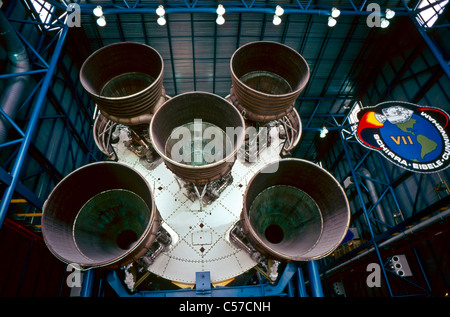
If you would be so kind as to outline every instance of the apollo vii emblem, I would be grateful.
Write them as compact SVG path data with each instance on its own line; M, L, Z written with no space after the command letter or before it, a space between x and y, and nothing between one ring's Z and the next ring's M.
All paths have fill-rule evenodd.
M355 135L359 143L368 148L380 152L386 159L403 168L414 172L429 173L441 171L449 166L450 158L450 143L449 136L450 132L449 115L441 109L425 106L421 106L410 103L397 101L382 102L374 107L361 108L356 115L357 119L357 129Z

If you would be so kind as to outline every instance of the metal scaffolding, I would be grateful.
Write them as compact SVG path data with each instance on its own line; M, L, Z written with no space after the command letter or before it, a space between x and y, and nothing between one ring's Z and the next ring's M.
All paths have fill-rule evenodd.
M63 25L59 33L53 54L47 69L45 71L46 73L39 90L37 99L34 105L32 114L28 123L26 131L24 132L19 129L17 125L14 126L24 138L20 140L20 148L15 160L14 166L11 173L11 177L6 190L3 195L0 207L0 225L2 224L7 213L9 205L17 185L21 176L22 168L37 124L42 107L53 78L61 52L65 40L69 29L68 25ZM42 207L40 201L38 207ZM7 145L11 145L10 141Z

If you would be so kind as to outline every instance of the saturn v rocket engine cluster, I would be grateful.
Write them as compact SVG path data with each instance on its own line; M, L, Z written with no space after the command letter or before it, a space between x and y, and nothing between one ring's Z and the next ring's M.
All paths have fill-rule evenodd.
M309 66L302 56L287 46L275 42L259 41L243 45L230 58L232 86L228 96L222 97L211 93L195 91L171 97L166 95L163 85L164 62L159 53L147 45L127 42L113 44L96 51L85 61L80 72L81 82L96 104L98 111L93 130L97 146L108 157L105 161L88 164L70 173L52 191L43 207L42 232L49 250L63 262L76 264L83 269L100 268L123 268L127 273L132 266L182 285L194 285L196 272L210 271L212 283L224 284L255 267L272 282L276 280L278 262L314 260L328 255L340 244L348 230L350 214L345 192L331 174L316 164L300 159L286 158L299 141L301 134L301 120L293 104L309 80ZM127 287L135 290L135 279Z

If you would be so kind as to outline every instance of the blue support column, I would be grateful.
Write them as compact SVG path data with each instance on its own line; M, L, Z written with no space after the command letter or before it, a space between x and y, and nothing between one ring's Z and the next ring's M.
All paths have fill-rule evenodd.
M298 266L296 274L297 280L298 297L308 297L306 290L304 277L303 274L302 268L299 266Z
M16 185L18 184L24 162L39 118L40 113L46 97L47 92L51 83L62 49L64 43L69 29L69 25L64 25L60 31L58 39L49 66L49 68L45 76L30 118L25 134L24 139L21 145L11 173L12 178L11 182L4 192L0 205L0 229L6 216L9 205L15 191Z
M308 261L307 263L309 280L310 282L311 292L313 297L324 297L320 278L320 274L318 268L317 262L315 261Z
M82 287L80 293L80 297L91 297L93 293L93 289L95 278L95 273L94 269L90 269L90 270L85 271L83 275Z

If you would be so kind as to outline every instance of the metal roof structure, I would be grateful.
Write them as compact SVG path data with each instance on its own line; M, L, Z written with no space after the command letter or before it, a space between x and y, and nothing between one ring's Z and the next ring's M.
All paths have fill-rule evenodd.
M164 85L168 95L172 96L189 91L205 91L224 96L229 95L231 84L230 59L235 50L243 44L254 41L273 41L285 44L299 52L308 62L311 72L310 81L300 96L296 105L303 123L304 133L296 156L315 160L318 152L318 131L324 126L333 126L334 121L345 116L364 91L366 83L376 71L401 43L396 36L414 29L411 17L418 4L413 1L378 1L381 17L387 8L396 12L388 28L377 27L369 22L375 19L369 15L374 12L367 1L349 1L235 1L231 2L187 1L81 1L82 19L81 24L86 36L86 43L92 51L112 43L123 41L134 41L148 44L157 50L164 57ZM100 27L95 23L96 17L90 12L98 5L102 5L106 26ZM219 25L215 22L217 17L216 10L218 3L225 7L225 24ZM166 25L158 25L156 9L160 4L165 7ZM338 8L341 12L334 27L328 27L328 21L332 8ZM284 9L280 25L274 25L273 19L277 4Z

